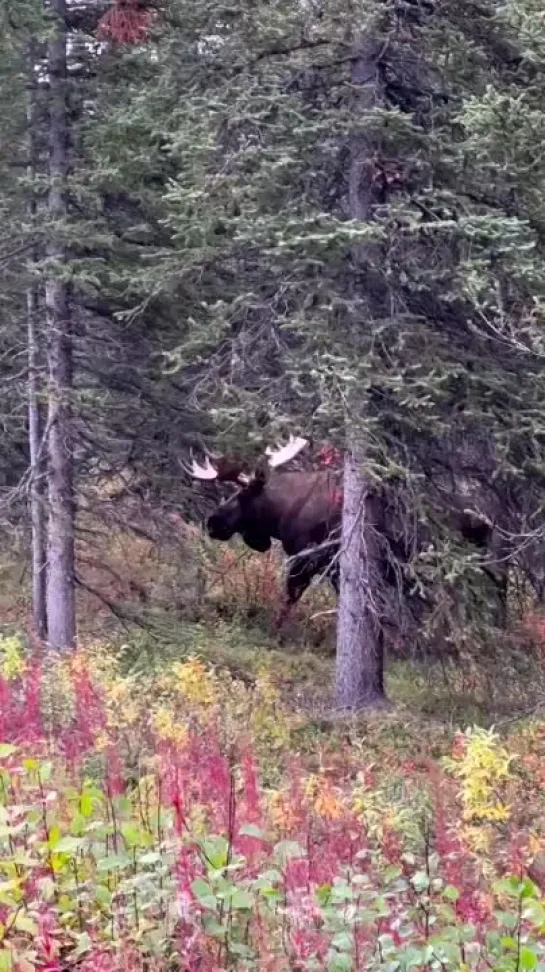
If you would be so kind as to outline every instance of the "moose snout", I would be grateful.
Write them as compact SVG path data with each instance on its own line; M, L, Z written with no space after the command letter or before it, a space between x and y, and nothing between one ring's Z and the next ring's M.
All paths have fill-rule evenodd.
M208 534L211 539L221 541L226 541L230 539L233 533L228 524L226 524L222 518L216 515L213 515L208 518L206 525L206 529Z

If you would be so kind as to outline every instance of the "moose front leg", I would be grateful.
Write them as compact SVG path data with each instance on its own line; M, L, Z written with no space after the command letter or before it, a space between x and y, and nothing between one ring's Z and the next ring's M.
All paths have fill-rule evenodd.
M286 600L281 610L275 628L280 629L294 604L298 602L310 584L315 575L326 575L338 595L339 591L339 565L336 557L332 563L331 551L318 549L312 552L293 557L290 562L286 586Z
M293 557L290 562L286 584L286 600L279 613L275 627L279 630L282 626L291 610L294 604L298 602L310 584L312 578L316 572L316 568L311 557L306 556Z

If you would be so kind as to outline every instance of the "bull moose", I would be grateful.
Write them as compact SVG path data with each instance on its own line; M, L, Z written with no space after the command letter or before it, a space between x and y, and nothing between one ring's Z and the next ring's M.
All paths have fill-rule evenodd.
M238 532L249 548L259 552L269 551L273 539L279 540L289 560L286 588L286 602L278 620L279 626L292 606L299 600L315 576L320 574L329 580L338 594L339 587L339 557L342 516L342 472L331 468L314 471L286 471L281 468L302 451L307 444L307 439L291 436L287 445L274 450L269 447L253 472L248 475L243 463L224 457L207 457L204 466L194 461L188 471L196 480L230 482L238 487L230 497L223 501L207 520L207 532L213 540L228 541ZM474 546L488 549L494 531L491 522L481 514L462 508L453 496L447 517L452 528ZM387 587L399 584L399 572L392 569L392 552L396 558L398 566L410 561L410 552L396 536L391 513L385 500L380 530L385 542L385 552L380 569ZM403 592L415 610L430 605L429 596L402 577Z
M287 471L279 469L296 456L307 444L307 439L291 437L287 445L276 449L266 448L266 462L260 462L251 476L245 472L243 464L221 457L212 463L208 456L203 466L193 460L189 471L194 478L207 481L231 482L239 486L235 493L224 501L208 519L206 525L209 536L217 541L227 541L238 533L250 548L259 552L269 551L273 539L279 540L289 559L287 582L287 602L278 623L302 595L316 574L325 574L338 593L339 574L338 565L339 537L342 513L341 473L333 470L307 471Z

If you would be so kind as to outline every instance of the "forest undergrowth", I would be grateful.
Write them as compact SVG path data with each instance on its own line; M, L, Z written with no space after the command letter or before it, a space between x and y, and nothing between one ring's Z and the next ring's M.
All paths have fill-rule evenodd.
M173 970L258 969L262 970L545 969L545 772L545 718L540 711L541 626L535 618L522 648L501 660L465 658L441 666L391 660L388 673L389 711L336 719L326 704L333 664L325 628L313 642L312 624L332 624L326 593L317 587L292 623L298 637L281 642L267 629L282 583L272 562L259 558L244 567L230 551L223 581L205 592L201 617L164 620L148 630L114 627L88 598L80 647L72 656L46 654L22 635L16 608L5 614L0 643L0 970ZM92 638L93 627L109 637Z

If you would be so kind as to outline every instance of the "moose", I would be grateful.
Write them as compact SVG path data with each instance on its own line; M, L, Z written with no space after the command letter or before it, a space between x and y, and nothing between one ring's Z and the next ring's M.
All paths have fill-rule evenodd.
M289 560L286 588L287 598L285 607L278 621L279 626L286 614L305 592L315 575L324 574L338 593L339 579L338 557L342 509L341 472L330 469L315 471L286 471L280 469L306 447L307 439L291 436L286 446L274 449L268 447L265 452L266 460L259 463L253 474L246 473L242 464L220 456L213 464L207 455L204 466L193 460L189 472L196 479L205 481L232 482L238 487L232 496L225 500L207 520L206 528L210 538L226 542L238 532L247 546L258 552L269 551L273 539L279 540Z
M286 471L281 468L300 453L308 444L305 438L291 436L287 444L273 450L269 446L252 474L247 473L243 463L224 457L207 457L203 466L194 460L187 472L197 480L234 483L237 488L208 518L206 526L210 538L228 542L237 532L251 550L268 552L274 538L280 542L289 559L286 586L286 601L277 622L279 628L292 607L302 596L316 575L322 575L339 591L339 560L343 497L341 471L333 468L310 471ZM400 579L399 566L410 561L410 553L402 529L400 538L395 526L395 516L385 493L378 501L382 511L377 526L383 541L380 570L387 588L398 587ZM489 550L493 537L493 524L483 515L466 508L451 495L447 517L451 526L465 540L481 550ZM401 581L404 597L414 613L432 605L429 596L402 575ZM428 535L420 524L418 542L422 543ZM502 589L503 580L492 577L495 585Z

